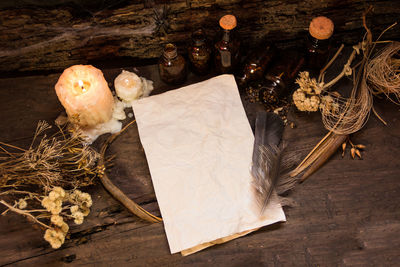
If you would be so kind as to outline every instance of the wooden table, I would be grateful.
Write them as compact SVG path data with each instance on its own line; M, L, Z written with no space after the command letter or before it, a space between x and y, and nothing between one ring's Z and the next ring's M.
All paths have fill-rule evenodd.
M367 148L362 160L352 160L348 154L342 159L338 151L327 164L304 183L296 187L291 196L299 205L285 210L288 222L266 227L249 235L224 244L215 246L187 257L170 254L162 223L149 224L132 215L108 194L100 184L87 189L92 195L94 202L91 213L82 225L71 226L69 238L59 250L53 250L43 238L43 231L32 227L23 217L10 213L0 218L0 265L25 266L60 265L119 266L168 266L183 265L206 266L315 266L357 265L362 266L392 266L400 264L400 140L399 107L387 101L377 101L376 109L387 122L386 127L372 115L366 127L352 137L354 142L365 144ZM57 99L54 89L59 73L46 76L35 76L0 79L0 141L22 146L30 142L38 120L53 121L63 109ZM150 211L159 214L147 164L135 125L111 144L108 153L117 155L114 167L108 171L109 177L130 197ZM294 129L287 127L283 136L290 148L305 156L326 132L322 125L319 114L305 114L293 112L289 116L298 126ZM155 66L139 67L139 74L155 81L156 94L171 88L160 82ZM111 82L119 74L120 69L104 70L107 81ZM251 123L254 118L254 110L260 107L245 103ZM187 84L207 78L190 76ZM97 148L107 138L103 136L94 144Z

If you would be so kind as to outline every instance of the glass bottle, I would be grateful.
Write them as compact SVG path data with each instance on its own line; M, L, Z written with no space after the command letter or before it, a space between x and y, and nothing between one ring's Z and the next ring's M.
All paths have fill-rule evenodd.
M313 70L319 71L327 62L330 48L330 38L333 34L334 26L333 22L327 17L320 16L313 19L309 26L309 30L308 37L306 41L307 57L307 67Z
M290 94L290 86L293 82L297 75L299 71L303 66L305 62L304 57L295 51L288 50L283 52L280 60L276 62L266 74L264 84L259 93L259 100L264 104L269 105L273 105L279 103L280 99Z
M162 56L160 58L158 64L160 77L165 83L177 85L182 83L185 81L187 73L186 66L186 62L182 55L177 54L177 48L173 43L169 43L165 45Z
M202 75L207 74L210 69L210 63L211 49L207 41L206 35L203 29L200 28L193 32L192 37L192 42L188 49L188 55L192 70L196 73Z
M258 80L262 78L268 66L276 55L277 51L276 47L268 43L259 46L253 51L250 54L247 58L244 66L239 77L237 78L238 84L242 87L246 85L249 82Z
M233 30L237 25L236 17L232 15L225 15L220 19L219 23L222 29L222 38L215 45L215 63L216 69L218 73L233 73L238 64L239 60L239 55L240 41L234 36L234 32Z

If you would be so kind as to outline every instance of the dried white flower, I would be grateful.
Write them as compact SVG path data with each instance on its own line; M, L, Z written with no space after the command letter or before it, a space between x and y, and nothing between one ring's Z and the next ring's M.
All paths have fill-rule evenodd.
M50 221L55 225L61 227L63 225L64 221L63 222L63 217L59 215L52 215Z
M58 199L54 201L49 198L51 197L44 197L42 201L41 200L41 205L48 211L52 213L53 214L58 214L61 212L62 208L62 201L59 199Z
M52 247L52 248L57 249L61 247L65 240L65 233L58 229L47 229L45 233L44 238L47 242L49 242Z
M64 222L60 227L60 230L64 233L66 234L69 230L69 228L68 224Z
M310 77L308 72L300 72L299 76L300 77L296 79L296 83L300 86L294 93L292 97L295 105L301 111L305 111L314 112L318 110L320 102L321 102L320 97L321 92L322 94L323 87L323 83L317 83L316 79Z
M54 201L59 199L63 199L65 196L65 192L63 188L59 187L54 187L52 191L49 194L49 198Z
M27 203L25 199L19 199L18 203L16 204L18 204L18 208L21 209L25 209L27 207Z
M82 224L84 219L84 214L82 212L78 211L76 212L72 214L71 214L74 218L74 222L77 224Z
M77 205L72 206L70 208L71 214L75 213L75 212L79 211L79 206Z

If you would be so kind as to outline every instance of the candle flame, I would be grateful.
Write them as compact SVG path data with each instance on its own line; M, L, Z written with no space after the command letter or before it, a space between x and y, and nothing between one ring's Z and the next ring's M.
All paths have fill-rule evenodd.
M86 90L83 85L84 85L83 81L81 79L80 81L79 79L78 84L82 89L83 92L86 92Z

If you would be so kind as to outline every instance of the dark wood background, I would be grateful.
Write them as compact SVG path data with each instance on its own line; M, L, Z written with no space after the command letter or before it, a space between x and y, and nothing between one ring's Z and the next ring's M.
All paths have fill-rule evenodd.
M298 207L286 208L287 222L266 227L249 235L224 244L212 247L188 257L170 254L162 223L149 224L130 214L99 185L88 188L94 202L91 213L81 226L71 226L70 233L64 245L59 250L53 250L43 238L43 231L33 227L25 218L11 213L0 217L0 266L111 266L307 266L398 266L400 259L400 163L399 152L400 140L399 107L385 100L377 100L376 109L389 124L385 126L372 116L364 129L352 137L353 141L367 146L362 160L352 160L348 154L342 159L339 152L323 167L291 193L291 197L298 203ZM22 146L29 143L38 120L53 121L63 109L57 99L53 88L60 74L0 79L0 141ZM130 197L155 214L159 213L144 153L135 124L111 145L109 155L116 155L115 166L107 171L111 179ZM298 126L294 129L286 127L284 135L290 149L304 156L326 132L322 125L319 114L306 114L291 111L290 118ZM139 74L155 81L156 94L170 88L159 81L156 66L138 68ZM262 107L244 101L245 107L251 123L254 119L254 111ZM110 83L122 69L103 70L107 79ZM191 75L187 83L195 82L206 78ZM106 137L102 136L94 146L99 146ZM0 206L0 213L5 209Z
M238 17L238 29L245 46L251 47L264 37L282 47L299 45L303 42L311 19L315 16L324 15L330 17L335 23L334 41L350 44L360 41L363 35L361 15L369 5L374 5L374 12L368 19L368 23L376 37L385 28L398 20L400 12L400 1L384 0L271 0L267 1L257 0L158 0L50 0L46 1L34 0L3 0L0 4L0 73L31 71L42 71L51 72L60 71L71 65L89 63L104 67L114 58L124 59L126 67L145 59L153 59L160 56L163 44L174 41L183 53L192 31L202 25L212 40L219 30L218 21L221 16L231 13ZM386 39L399 38L399 26L385 34ZM156 19L155 13L159 14L160 20Z
M352 160L348 154L342 159L339 152L321 169L290 194L299 206L285 209L288 222L266 227L249 235L186 257L170 254L162 223L148 224L131 215L99 185L86 189L92 194L94 204L91 213L83 225L71 227L69 236L61 249L53 250L43 238L43 231L35 228L21 216L12 213L0 217L0 266L74 266L78 265L101 266L180 266L184 265L209 266L398 266L400 261L400 163L399 152L400 140L399 107L388 101L376 99L375 106L380 115L389 123L386 127L372 115L366 127L360 132L353 135L353 141L368 146L361 160ZM400 12L400 1L379 0L375 1L297 0L246 1L212 0L133 1L121 0L2 0L0 4L0 77L0 131L0 141L22 146L29 144L38 120L53 121L63 109L56 97L54 86L62 69L74 64L91 63L102 69L110 84L125 65L126 70L152 61L160 55L162 45L168 42L176 42L183 53L191 31L199 26L204 26L212 39L217 34L219 17L227 13L233 13L239 18L239 31L247 47L252 46L265 36L281 47L302 45L310 19L318 15L326 15L335 21L335 43L354 43L362 39L361 13L371 4L375 5L374 12L368 19L375 36L398 19ZM136 125L131 127L111 145L108 153L116 155L115 166L108 171L109 177L130 197L155 214L159 213L144 152L139 139ZM292 111L289 117L298 127L285 129L284 138L290 145L290 149L304 156L326 133L318 113L306 114ZM160 82L156 66L141 66L134 70L147 78L155 81L156 94L172 88ZM158 31L154 12L162 13L165 2L167 11L163 26ZM243 101L251 123L254 118L254 111L262 107ZM399 39L399 25L383 39ZM187 84L206 79L191 74ZM103 136L94 145L98 148L107 136Z

